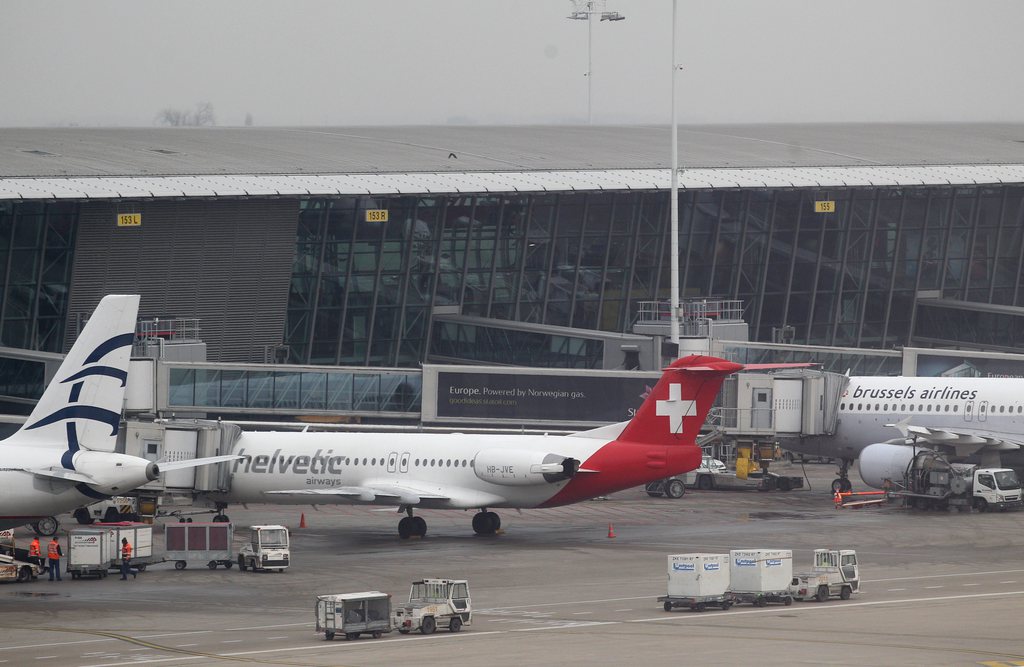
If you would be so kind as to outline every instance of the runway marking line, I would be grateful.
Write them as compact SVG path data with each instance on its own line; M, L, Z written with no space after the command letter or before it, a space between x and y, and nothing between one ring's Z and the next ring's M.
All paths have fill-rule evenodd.
M534 632L556 630L569 630L589 627L635 623L668 622L704 619L709 618L702 614L665 614L658 617L620 621L571 622L556 626L451 634L430 635L377 640L373 645L381 645L399 642L456 639L467 640L477 637L508 634L515 632ZM1024 590L1015 591L893 600L796 606L786 608L786 614L807 611L812 613L827 610L848 610L861 607L919 603L931 603L936 601L1024 595ZM226 660L235 660L244 657L270 653L287 653L311 650L320 650L324 647L321 642L313 645L205 655L180 655L172 657L90 665L89 667L126 667L132 665L216 658ZM771 613L776 614L780 611L777 607L738 611L731 611L726 615L716 616L716 618L730 618L740 615ZM336 646L335 650L353 649L366 644L354 644L347 646L343 644ZM969 649L952 649L961 652L979 652ZM1015 659L1019 656L1006 656ZM951 649L934 649L947 651Z

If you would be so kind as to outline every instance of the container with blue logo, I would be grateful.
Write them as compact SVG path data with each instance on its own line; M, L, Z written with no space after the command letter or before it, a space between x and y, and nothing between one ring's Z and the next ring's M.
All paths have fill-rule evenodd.
M730 592L737 596L738 601L748 601L760 606L768 602L781 602L788 605L792 601L789 596L788 589L792 579L792 551L779 549L743 549L730 551L729 558L730 580Z
M724 595L730 585L729 556L725 554L694 553L668 556L668 597L700 597Z

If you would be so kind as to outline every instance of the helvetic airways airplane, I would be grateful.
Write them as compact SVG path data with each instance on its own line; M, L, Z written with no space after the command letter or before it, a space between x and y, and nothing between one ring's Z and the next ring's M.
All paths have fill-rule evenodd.
M970 459L988 467L1024 465L1024 397L1020 389L1020 380L999 378L874 377L851 377L840 401L838 423L834 435L787 440L783 445L786 449L800 453L841 459L839 478L834 481L833 490L850 490L847 472L850 463L859 457L861 478L870 486L883 489L886 480L900 480L916 450L927 448L950 455L953 460Z
M103 298L24 425L14 434L0 443L0 529L48 520L54 533L57 527L53 516L136 488L156 479L162 471L231 460L232 455L158 464L142 458L114 453L134 337L139 300L138 295L110 295Z
M312 504L351 503L396 506L407 514L397 525L400 538L426 535L426 520L413 514L414 508L478 510L471 523L477 534L493 534L500 528L500 517L488 508L542 508L571 504L691 470L700 464L701 451L694 442L724 378L737 370L794 367L808 364L755 365L745 366L714 357L691 356L672 362L631 420L566 436L436 434L396 434L244 432L232 450L245 458L232 464L230 491L207 496L222 512L215 520L228 520L222 510L230 503Z

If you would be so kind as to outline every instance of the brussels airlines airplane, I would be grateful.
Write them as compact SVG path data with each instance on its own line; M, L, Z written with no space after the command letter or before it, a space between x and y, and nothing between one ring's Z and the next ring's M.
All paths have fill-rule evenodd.
M157 478L161 471L203 465L235 458L226 456L158 464L142 458L114 453L119 426L140 298L136 295L111 295L103 298L24 425L14 434L0 443L0 529L31 523L47 520L55 533L57 525L52 516L129 491Z
M842 459L839 476L833 483L833 490L851 490L847 472L850 463L859 457L861 478L870 486L883 489L886 479L901 479L915 449L930 448L960 459L977 460L987 467L1024 464L1024 384L1018 378L878 377L850 377L839 404L839 421L834 434L787 441L783 446L789 450L810 455Z
M245 458L232 464L230 491L207 496L222 512L228 503L266 502L288 504L356 503L395 506L408 515L399 521L398 531L401 538L426 535L426 520L413 514L414 508L477 509L471 525L477 534L493 534L501 526L498 515L487 508L541 508L570 504L692 470L701 463L701 451L694 442L724 378L736 370L807 366L798 364L744 366L711 356L688 356L671 364L630 421L564 436L504 435L245 432L232 450ZM228 520L222 513L215 520Z

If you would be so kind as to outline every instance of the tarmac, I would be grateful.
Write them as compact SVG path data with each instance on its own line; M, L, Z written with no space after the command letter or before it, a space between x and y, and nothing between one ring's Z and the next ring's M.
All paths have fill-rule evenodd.
M687 664L694 665L1024 665L1024 556L1024 512L986 513L915 512L897 506L836 510L829 487L835 466L780 464L776 471L807 476L811 488L789 492L688 490L682 499L650 498L641 487L573 506L540 510L499 510L503 530L496 536L474 536L470 511L422 511L429 527L426 538L403 541L397 537L398 514L392 509L355 506L255 506L229 508L238 547L251 524L281 523L292 528L292 566L284 573L252 573L195 563L180 571L170 562L151 565L134 580L91 579L0 584L0 665L120 666L125 665L360 665L474 666ZM666 556L673 553L722 552L738 548L793 549L795 571L810 568L813 548L855 548L860 562L863 589L849 601L810 602L695 612L685 609L665 612L656 598L666 592ZM465 578L470 582L474 611L472 625L460 631L327 641L313 630L316 595L380 589L404 601L411 581L423 577ZM17 542L28 543L30 532L20 528ZM158 552L163 545L163 530L154 532ZM63 528L75 526L64 516Z

